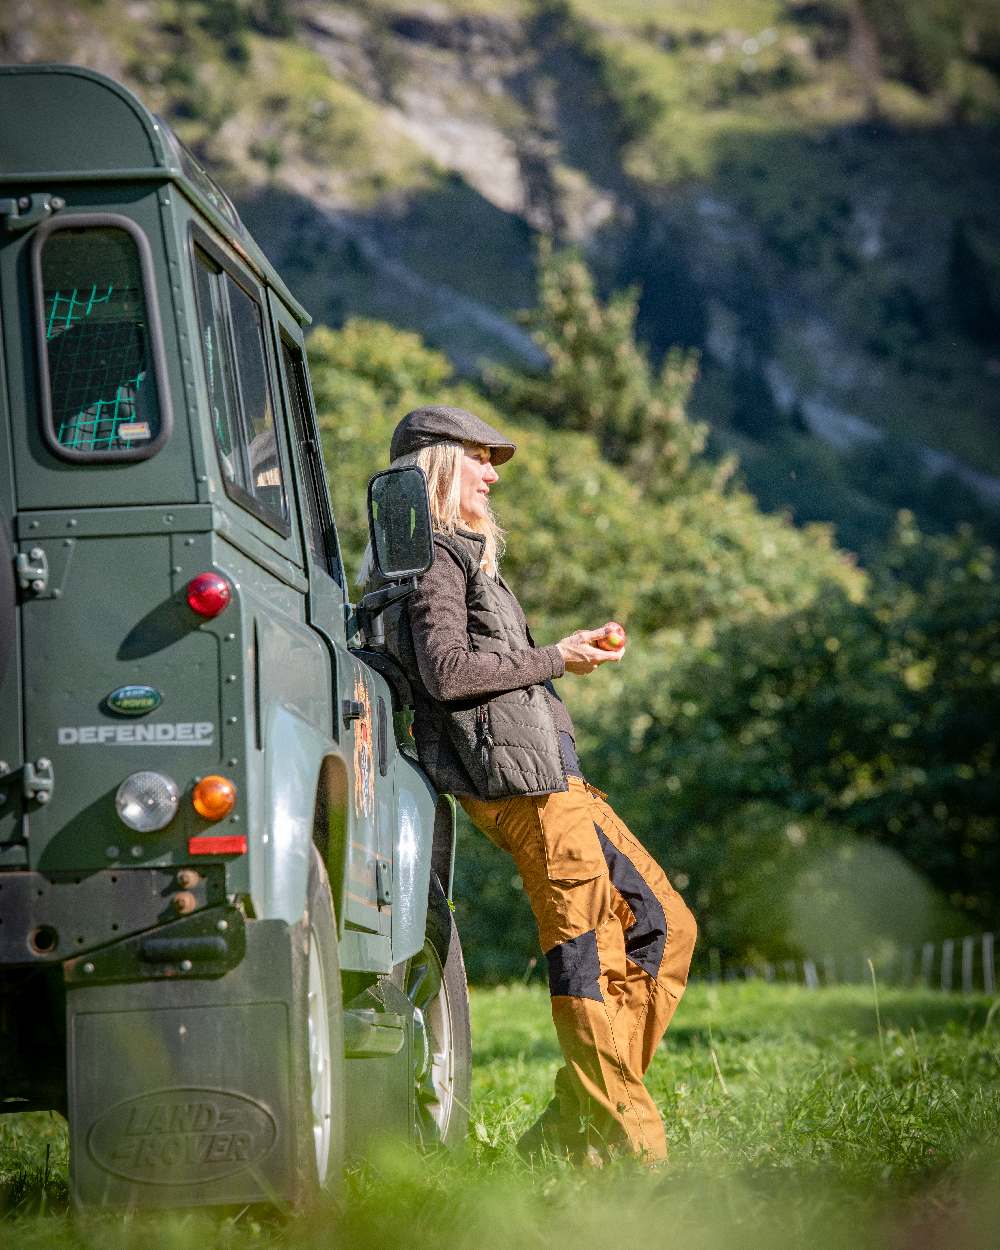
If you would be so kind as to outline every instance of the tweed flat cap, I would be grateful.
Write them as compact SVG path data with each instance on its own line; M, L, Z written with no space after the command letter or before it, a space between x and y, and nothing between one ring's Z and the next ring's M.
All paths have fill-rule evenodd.
M490 448L492 464L502 464L512 457L516 449L515 444L480 418L461 408L446 406L426 406L411 411L405 415L394 430L391 442L390 457L393 462L400 456L439 442L451 440L478 444Z

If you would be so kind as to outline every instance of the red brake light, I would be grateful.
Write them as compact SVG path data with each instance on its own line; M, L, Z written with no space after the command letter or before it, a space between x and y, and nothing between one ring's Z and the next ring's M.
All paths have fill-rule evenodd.
M226 608L232 598L232 589L229 582L219 574L206 572L198 575L189 582L186 589L186 600L192 611L205 618L215 617Z

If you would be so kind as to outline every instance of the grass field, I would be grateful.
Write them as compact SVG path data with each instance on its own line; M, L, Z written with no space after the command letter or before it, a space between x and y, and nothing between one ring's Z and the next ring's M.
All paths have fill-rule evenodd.
M516 987L477 991L473 997L476 1068L471 1136L464 1156L422 1158L388 1143L350 1177L343 1209L330 1205L284 1222L244 1214L226 1221L200 1213L157 1216L95 1215L73 1221L65 1212L65 1135L61 1120L44 1114L0 1119L0 1247L105 1250L190 1250L194 1247L344 1249L569 1247L576 1250L678 1246L688 1250L771 1247L996 1250L1000 1239L1000 1012L989 1000L911 991L882 991L877 1016L870 987L818 990L754 985L693 986L650 1073L651 1088L666 1113L672 1161L653 1173L622 1162L598 1172L578 1172L556 1161L530 1169L517 1158L513 1142L544 1104L558 1059L542 988Z

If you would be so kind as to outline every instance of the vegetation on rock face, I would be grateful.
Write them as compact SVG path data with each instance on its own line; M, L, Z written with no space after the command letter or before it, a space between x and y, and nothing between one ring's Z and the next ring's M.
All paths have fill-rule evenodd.
M685 456L666 454L652 473L649 460L599 451L626 411L633 437L623 448L642 447L647 413L656 423L661 381L635 343L627 299L598 300L577 258L544 254L535 331L554 362L550 373L503 377L488 396L452 376L447 358L384 324L351 321L341 333L318 329L309 344L333 494L349 566L356 567L366 537L362 482L386 457L391 429L408 408L431 401L469 406L512 435L520 448L493 494L510 538L504 571L522 600L540 643L614 617L627 624L631 644L624 664L586 679L562 680L589 778L610 792L625 818L663 860L700 915L704 943L736 956L881 950L999 918L1000 836L994 790L1000 681L1000 602L992 552L967 529L936 537L923 535L905 512L882 559L862 574L822 527L795 528L783 517L764 514L736 480L697 451L697 432L678 405L669 424ZM474 975L516 976L531 957L536 943L511 862L472 832L461 843L457 905Z

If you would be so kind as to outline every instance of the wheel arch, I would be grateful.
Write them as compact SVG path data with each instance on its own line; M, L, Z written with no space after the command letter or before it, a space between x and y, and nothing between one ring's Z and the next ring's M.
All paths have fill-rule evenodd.
M349 777L344 760L338 755L330 753L322 759L317 780L313 820L313 840L327 869L334 910L339 926L342 918L348 854L347 809L349 790Z
M317 830L318 797L322 790L327 810L342 812L346 787L344 767L326 734L284 706L272 707L266 726L264 755L261 833L253 839L250 869L251 895L256 916L263 919L280 919L292 925L301 918L306 906L309 867ZM334 862L336 848L331 845L325 857L333 891L343 887L343 864ZM338 894L334 892L335 908L339 917Z
M447 898L452 899L457 836L457 806L455 798L449 794L439 794L435 809L431 866L438 879Z

